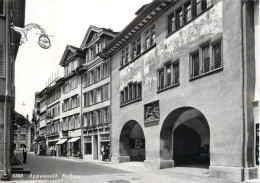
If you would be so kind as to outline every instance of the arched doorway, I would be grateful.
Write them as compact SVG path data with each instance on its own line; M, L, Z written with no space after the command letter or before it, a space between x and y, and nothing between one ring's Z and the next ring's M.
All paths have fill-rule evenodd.
M130 161L144 161L145 159L145 139L144 134L142 128L139 123L133 120L130 121L128 121L123 127L120 136L120 156L128 156Z
M175 110L170 113L166 118L163 124L160 135L161 143L160 149L160 153L161 159L166 160L174 160L175 166L185 166L202 167L209 168L210 156L209 150L210 146L210 131L208 123L204 115L198 110L194 108L190 107L184 107Z

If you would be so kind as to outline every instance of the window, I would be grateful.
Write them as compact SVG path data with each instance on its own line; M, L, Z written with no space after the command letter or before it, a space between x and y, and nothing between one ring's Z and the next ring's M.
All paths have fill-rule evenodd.
M182 26L183 26L183 15L182 8L179 8L177 11L177 18L176 27L178 28Z
M190 1L186 1L186 3L182 5L178 8L172 13L168 16L168 34L170 34L172 33L183 26L197 16L204 12L210 7L212 6L211 0L188 0Z
M108 76L109 76L109 62L108 61L104 63L103 66L103 76L104 78Z
M145 49L147 49L154 45L155 43L155 26L152 26L145 34Z
M222 67L222 42L220 41L218 41L211 44L209 43L205 44L199 48L199 50L194 53L191 54L191 78L197 77L198 76L215 70ZM201 54L201 58L200 56Z
M109 108L103 108L103 122L105 123L110 121L109 118Z
M159 89L163 89L164 87L164 70L163 68L160 72L159 70Z
M89 105L92 105L94 102L94 93L95 92L91 91L89 93Z
M5 14L4 0L0 0L0 16L4 16Z
M96 110L95 112L96 116L96 123L97 125L100 124L100 120L101 118L100 114L100 110Z
M74 118L75 128L80 128L81 127L80 122L79 114L75 115L74 114Z
M184 6L184 10L185 14L184 17L184 21L185 23L189 22L192 18L191 9L191 1L188 1Z
M137 83L136 82L132 83L132 82L128 84L124 89L125 90L120 91L120 104L121 106L125 104L127 104L142 98L142 93L141 82Z
M101 88L97 88L99 89L96 89L96 96L97 94L96 99L97 97L96 102L101 102L102 98L101 100Z
M92 47L89 47L88 52L89 56L88 54L88 60L90 60L94 58L94 51Z
M102 96L103 94L102 99L103 100L105 100L109 98L109 85L104 85L102 88Z
M196 0L196 15L199 15L202 11L202 0Z
M222 67L222 52L221 43L220 41L212 45L213 56L213 60L214 68L215 69Z
M141 51L141 49L140 38L137 39L137 40L133 42L133 45L132 58L134 58L139 55L140 55Z
M175 31L176 30L176 26L175 23L176 25L175 18L175 14L173 13L169 16L168 21L168 32L169 34Z
M179 61L175 61L175 62L168 64L165 65L164 68L158 71L158 90L161 90L175 85L179 83Z
M85 154L92 154L92 144L90 141L89 143L85 143Z
M95 77L94 70L91 70L89 73L89 84L93 84L95 81Z
M98 67L96 69L96 81L99 81L101 78L101 69L102 68Z
M128 58L129 60L128 56L129 58L128 48L125 48L121 53L121 66L122 66L128 63Z
M172 70L171 72L172 68L171 70L171 64L168 64L166 67L166 87L167 87L171 86L172 76L171 78L172 74Z
M197 52L193 54L192 57L192 62L193 76L194 77L198 76L200 73L200 65L199 56L199 52Z
M68 82L64 84L63 87L63 93L68 93L71 89L71 85L70 84L72 83Z
M71 85L71 90L75 89L76 87L77 89L77 80L78 80L76 76L73 80L72 78Z
M97 42L96 45L96 53L102 52L101 51L101 42Z

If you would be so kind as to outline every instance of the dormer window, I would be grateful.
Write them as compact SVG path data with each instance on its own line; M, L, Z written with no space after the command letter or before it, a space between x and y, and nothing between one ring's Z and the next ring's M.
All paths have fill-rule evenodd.
M88 51L89 51L89 58L88 56L89 60L90 60L94 58L94 51L92 47L90 47Z

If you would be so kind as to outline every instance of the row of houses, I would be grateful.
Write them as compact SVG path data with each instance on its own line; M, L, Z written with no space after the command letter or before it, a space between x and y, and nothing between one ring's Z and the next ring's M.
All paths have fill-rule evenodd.
M212 176L241 181L256 177L259 163L258 139L259 129L259 95L259 54L258 50L259 38L259 3L252 1L190 0L170 0L166 1L155 0L141 7L136 13L136 17L119 33L108 29L90 26L84 38L80 47L67 46L59 64L64 68L64 76L56 78L51 84L35 95L35 108L33 114L33 119L36 129L36 151L40 154L48 154L50 146L56 146L57 156L77 157L87 159L101 160L101 146L108 147L109 151L109 159L114 162L144 161L145 167L162 168L170 168L176 166L191 166L195 164L208 168Z

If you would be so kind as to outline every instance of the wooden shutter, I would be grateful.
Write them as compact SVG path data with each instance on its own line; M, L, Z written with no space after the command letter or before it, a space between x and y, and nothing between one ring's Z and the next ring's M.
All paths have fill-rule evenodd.
M0 78L5 78L5 49L4 44L1 44L0 42Z

